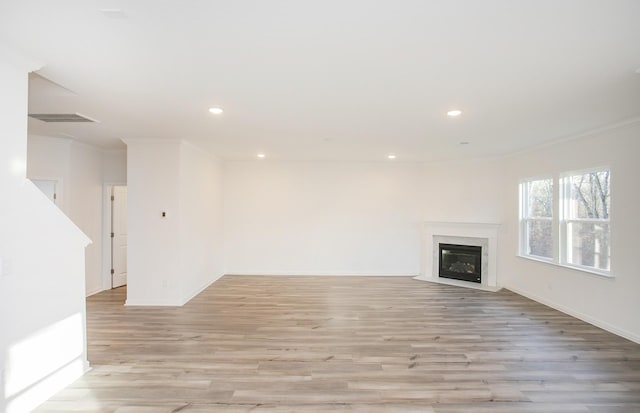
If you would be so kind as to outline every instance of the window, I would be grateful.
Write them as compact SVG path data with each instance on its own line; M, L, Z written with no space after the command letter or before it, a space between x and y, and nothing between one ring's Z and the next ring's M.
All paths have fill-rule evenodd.
M522 183L522 207L521 234L523 234L522 244L525 256L526 255L553 260L553 178L527 181Z
M610 270L610 214L611 208L610 171L607 167L592 170L562 174L556 181L552 178L522 180L520 187L521 199L520 240L520 255L602 274L608 274ZM556 182L559 188L557 203L554 199L555 195L554 188Z
M561 228L564 240L563 263L570 265L588 267L609 272L610 266L610 174L609 169L602 169L564 176L562 180L563 196L563 218Z

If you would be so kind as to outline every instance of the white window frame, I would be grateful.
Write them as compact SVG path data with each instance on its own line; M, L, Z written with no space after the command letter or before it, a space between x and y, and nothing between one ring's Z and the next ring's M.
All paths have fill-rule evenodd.
M579 170L566 171L556 175L538 176L521 179L519 185L519 199L520 203L519 214L519 248L518 255L523 258L547 263L602 276L613 277L613 249L610 250L609 263L609 270L584 265L569 263L569 256L572 246L572 241L568 235L568 228L573 223L587 223L592 222L607 223L609 227L609 238L611 243L612 226L611 221L612 212L610 208L608 219L575 218L570 216L571 189L569 177L573 176L609 170L609 193L613 192L612 168L608 165ZM528 191L530 182L546 179L551 179L554 187L553 196L553 214L551 218L541 217L528 217L529 197ZM552 258L528 254L528 222L548 220L552 220L553 241Z
M520 181L520 255L531 259L549 262L553 262L557 261L557 238L556 221L554 218L556 215L556 205L557 203L554 191L552 194L552 201L553 205L551 217L530 217L528 213L529 209L529 191L530 183L543 180L551 180L554 188L556 187L556 182L552 176L543 176L524 179ZM528 253L529 249L529 242L528 223L537 221L542 222L552 222L552 234L553 244L551 257L546 257Z
M559 260L560 265L584 271L607 276L611 276L611 256L609 256L609 270L605 269L572 263L570 259L572 248L572 239L569 235L568 230L569 226L574 223L608 223L610 235L611 233L611 211L609 211L609 219L579 218L571 217L571 183L570 178L573 176L587 174L609 170L609 191L611 194L611 168L607 166L598 167L567 172L563 172L560 176L559 181L559 197L560 201L559 226L560 253Z

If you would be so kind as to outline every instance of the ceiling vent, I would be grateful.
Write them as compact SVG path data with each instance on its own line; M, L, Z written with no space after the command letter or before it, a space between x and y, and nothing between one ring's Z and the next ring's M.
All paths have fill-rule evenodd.
M97 122L97 121L86 116L76 113L72 114L29 114L28 116L45 122L52 123L76 123Z

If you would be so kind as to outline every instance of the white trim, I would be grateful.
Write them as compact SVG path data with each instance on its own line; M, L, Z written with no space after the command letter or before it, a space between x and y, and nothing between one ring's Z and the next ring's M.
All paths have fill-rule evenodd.
M225 274L225 276L240 276L244 275L253 276L310 276L308 277L317 276L330 276L334 277L347 276L372 277L416 277L416 274L402 273L359 272L351 272L347 271L341 272L340 271L332 272L304 271L278 271L274 272L254 271L239 271Z
M610 269L606 270L598 268L569 263L568 256L571 248L569 236L567 232L569 223L599 223L608 224L611 232L611 219L591 219L569 218L569 204L567 200L571 198L571 190L569 180L572 176L587 174L608 170L610 174L610 193L612 185L611 181L612 167L602 165L593 167L561 172L551 178L524 178L519 180L519 202L518 249L517 253L519 257L546 263L587 273L612 278L613 267L611 257L609 257ZM526 216L529 202L528 194L529 182L552 178L555 189L553 197L553 214L552 218L542 217L530 218ZM543 257L527 254L528 245L527 222L532 221L546 221L550 219L552 223L553 243L553 257Z
M185 304L179 300L173 299L175 298L169 299L144 299L134 300L127 299L124 305L128 307L133 306L146 306L169 307L180 307Z
M201 286L195 289L184 298L180 299L173 298L161 299L163 298L146 299L144 298L136 300L127 299L124 305L127 306L151 306L174 307L182 307L207 288L221 278L225 274L219 274L209 281L208 281Z
M582 138L585 138L597 135L602 133L621 128L632 126L640 122L640 117L633 117L625 120L590 129L585 131L562 136L550 139L542 143L533 145L529 147L506 154L500 158L506 159L529 153L562 143L568 142Z
M529 255L518 253L517 256L519 257L538 262L549 263L549 264L558 265L550 258L533 255Z
M453 286L459 287L470 288L490 292L495 292L499 291L503 288L499 286L492 287L482 284L453 279L443 278L439 278L435 280L421 276L414 277L415 280L433 282Z
M111 188L115 186L127 186L127 183L115 182L104 182L103 187L102 224L102 237L103 241L102 256L102 268L101 287L103 291L111 289L111 276L110 272L111 254L111 240L110 236L111 230L111 216L110 212L111 208L110 200L111 192Z
M517 257L533 261L552 265L558 267L577 271L588 274L606 278L610 279L614 279L616 277L610 272L604 272L599 270L592 267L581 266L568 264L563 264L556 262L548 260L543 259L539 257L517 254Z
M65 215L69 216L69 209L67 206L67 198L65 193L65 189L64 180L62 177L46 176L36 175L27 175L27 179L33 182L34 180L39 181L51 181L55 182L55 189L56 199L54 203L59 209L65 213Z
M192 147L194 149L198 150L202 154L212 160L216 162L222 162L222 159L218 156L205 149L204 149L198 145L188 141L182 139L182 140L179 141L186 146Z
M517 288L509 286L505 286L505 288L517 294L533 300L547 306L605 330L609 332L640 344L640 335L631 332L617 327L598 319L576 311L564 306L538 296L534 294L527 293Z
M588 219L571 217L572 213L571 206L571 201L573 198L573 189L571 183L571 178L575 176L597 173L605 171L609 171L609 192L611 195L612 170L610 166L597 166L594 167L563 172L559 174L558 181L559 185L558 198L559 206L558 210L559 244L559 256L556 263L561 266L572 268L582 271L605 276L610 276L612 269L612 264L611 255L609 255L609 269L604 269L580 265L569 262L572 252L572 244L573 239L569 233L569 223L600 223L609 225L609 237L611 234L611 210L608 219Z
M182 141L181 139L177 139L167 138L163 139L159 138L121 138L121 141L127 145L134 144L171 144L176 145L181 143Z
M101 284L102 292L111 288L110 277L110 251L111 247L110 238L110 189L113 185L109 183L104 183L103 186L102 220L102 238L103 242L102 255L102 271Z
M543 176L520 179L519 186L519 201L518 254L522 256L528 256L541 259L555 260L557 253L556 232L557 220L555 219L556 213L556 198L554 194L554 190L556 185L555 178L551 175L545 175ZM543 257L527 253L529 249L529 238L528 223L537 221L551 222L552 232L552 257ZM551 193L552 209L550 217L540 217L534 216L530 217L528 213L530 205L530 187L533 182L538 182L540 181L551 181L552 190Z
M105 290L101 288L89 292L85 292L85 298L99 293Z
M221 274L216 275L213 279L208 281L201 286L195 289L183 299L183 301L182 305L183 305L187 303L195 297L214 283L221 278L221 277L225 275L221 273Z

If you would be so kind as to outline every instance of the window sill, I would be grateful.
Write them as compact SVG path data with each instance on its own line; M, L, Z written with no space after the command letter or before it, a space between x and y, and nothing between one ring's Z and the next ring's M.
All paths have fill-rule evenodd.
M597 276L609 279L614 279L615 277L608 271L604 271L592 268L557 263L550 260L547 260L533 256L529 256L518 254L517 256L521 258L542 263L547 264L558 267L574 270L579 272Z

